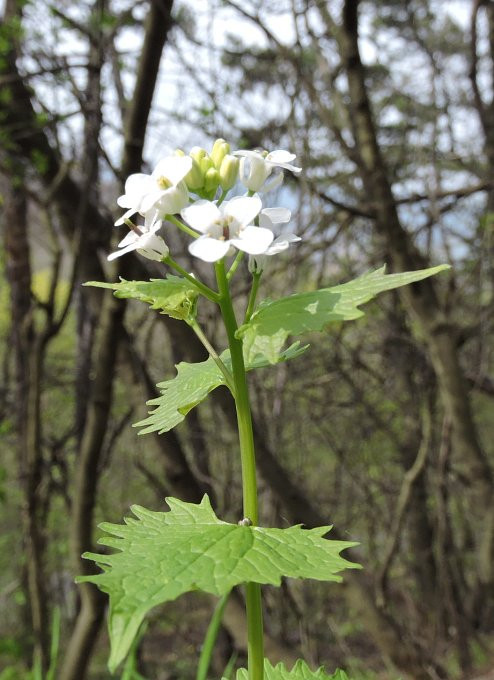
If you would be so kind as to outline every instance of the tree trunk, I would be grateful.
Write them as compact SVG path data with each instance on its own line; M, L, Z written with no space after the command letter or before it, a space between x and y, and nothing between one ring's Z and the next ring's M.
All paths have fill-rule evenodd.
M44 345L42 336L36 334L32 314L30 252L27 230L27 204L21 181L22 169L14 166L12 180L5 194L4 213L5 244L7 272L10 289L13 346L16 374L17 428L18 458L23 490L22 523L26 557L27 589L33 633L33 661L46 671L49 643L47 631L49 618L45 588L46 578L44 572L44 541L40 504L43 460L40 437L40 391L41 387Z
M480 580L487 585L492 579L494 500L494 482L492 472L481 444L472 412L467 385L459 360L457 344L458 330L446 316L440 306L434 279L427 279L419 283L400 289L400 295L417 324L420 334L428 345L431 361L437 377L440 394L445 412L452 428L452 442L457 470L469 481L475 500L475 508L483 508L478 518L482 528L479 532L478 552ZM400 221L387 172L377 141L376 132L365 82L365 71L361 61L358 43L358 0L346 0L343 12L343 21L340 45L348 82L352 128L359 157L359 169L367 195L374 197L375 229L385 239L390 259L396 271L416 270L428 264L415 247Z
M93 513L97 498L97 480L103 441L112 402L112 388L115 375L117 348L125 333L123 322L126 306L125 302L106 296L98 323L99 337L95 351L97 358L95 367L96 377L92 389L80 447L71 532L71 553L76 573L89 573L90 565L80 557L83 552L92 549ZM153 2L146 20L144 41L132 104L128 111L124 157L122 163L122 173L123 177L140 169L144 141L151 103L156 84L161 56L171 24L172 0ZM90 583L81 584L81 607L69 644L61 674L61 680L82 680L101 624L106 597ZM92 243L84 243L84 261L89 263L94 256ZM121 274L127 278L132 278L132 261L123 262ZM88 217L94 204L88 199L84 204L84 212ZM88 156L89 162L99 152L96 147ZM78 191L79 200L84 199L84 192ZM100 298L99 291L94 296Z

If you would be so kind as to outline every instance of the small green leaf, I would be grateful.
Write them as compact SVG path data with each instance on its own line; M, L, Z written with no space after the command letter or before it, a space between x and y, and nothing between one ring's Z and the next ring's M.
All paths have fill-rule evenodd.
M184 278L169 274L165 279L152 279L148 281L127 281L123 279L118 283L94 282L88 282L83 285L115 290L114 295L118 298L130 298L149 303L152 309L158 310L162 313L177 319L186 320L194 313L195 305L198 295L198 289Z
M161 434L170 430L183 421L188 412L206 398L208 393L221 385L225 384L224 376L212 358L203 362L192 364L182 362L176 366L177 374L175 378L158 384L157 386L162 392L161 396L147 402L148 406L157 406L150 413L148 417L134 424L133 426L143 428L138 434L145 434L157 431Z
M338 670L333 675L328 675L322 667L313 672L305 661L298 659L290 672L282 662L273 667L266 658L264 661L264 680L350 680L345 672ZM242 668L237 671L236 680L248 680L248 671Z
M157 406L145 419L133 425L143 428L138 434L144 434L157 431L161 434L170 430L182 421L190 410L206 398L207 394L219 386L225 384L224 376L212 358L205 361L193 364L182 362L177 365L177 376L171 380L160 383L156 386L163 392L160 396L146 403L150 406ZM266 366L270 364L289 360L298 356L307 349L307 346L301 347L296 343L277 356L276 360L271 362L261 355L257 355L247 364L246 369L250 370ZM230 352L226 350L220 357L227 368L231 370Z
M197 589L220 596L239 584L250 582L280 586L282 577L307 578L328 581L342 581L337 573L346 568L354 568L358 566L340 556L340 552L355 543L328 540L322 537L332 528L327 526L309 530L296 526L284 529L242 526L218 520L206 495L200 504L187 503L171 498L167 499L170 512L156 512L134 505L131 510L138 519L126 518L126 525L102 524L101 528L111 535L101 538L99 542L119 551L111 554L86 553L84 557L95 561L103 570L102 574L79 577L78 582L91 582L110 595L109 629L111 642L110 670L114 670L126 655L147 612L158 604L175 599L183 593Z
M237 334L244 342L244 353L247 357L253 354L261 353L274 363L287 338L291 335L297 335L307 332L324 330L329 323L339 321L352 320L364 316L359 306L369 301L381 292L403 286L424 279L449 268L449 264L411 272L385 275L385 267L365 274L354 280L344 284L320 290L292 295L276 301L261 304L248 323L238 329Z

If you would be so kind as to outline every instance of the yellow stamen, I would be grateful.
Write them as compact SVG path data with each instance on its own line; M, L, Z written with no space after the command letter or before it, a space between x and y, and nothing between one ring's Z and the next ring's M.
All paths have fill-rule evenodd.
M164 176L160 176L157 180L158 185L161 189L165 190L171 187L173 183Z

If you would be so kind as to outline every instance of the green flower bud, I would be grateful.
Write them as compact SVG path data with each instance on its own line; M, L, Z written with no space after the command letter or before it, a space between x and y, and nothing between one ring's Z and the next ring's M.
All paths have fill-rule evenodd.
M189 155L200 164L202 158L208 155L205 149L202 148L197 146L195 146L190 150Z
M200 167L201 171L205 176L208 171L208 170L214 168L214 164L211 158L208 154L204 155L199 162Z
M220 138L216 140L214 144L210 155L217 170L219 170L222 162L224 158L230 151L230 146L225 140Z
M219 171L220 179L220 183L223 190L227 191L233 187L238 179L239 167L239 158L238 158L228 154L223 159Z
M204 187L206 192L215 191L218 187L220 183L220 175L216 168L212 167L207 170L204 177Z
M185 156L185 152L181 149L177 148L176 150L175 148L174 155L176 156L183 157Z
M188 174L184 178L187 186L191 191L196 191L202 188L204 183L204 177L200 167L197 161L192 157L192 167Z

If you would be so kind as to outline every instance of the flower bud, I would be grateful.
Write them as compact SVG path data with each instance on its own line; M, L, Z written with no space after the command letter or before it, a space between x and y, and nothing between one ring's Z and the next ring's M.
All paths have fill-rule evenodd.
M262 188L265 181L271 172L271 168L265 163L263 159L253 156L246 157L248 158L242 157L240 163L240 178L243 184L251 191L257 192Z
M174 155L176 156L183 157L185 156L185 152L182 149L178 148L176 150L175 148Z
M200 147L196 146L195 146L190 150L189 154L196 162L200 164L202 158L206 156L207 156L207 154L206 150Z
M216 191L220 183L220 175L216 168L212 167L207 170L207 171L204 177L204 187L207 193L208 192Z
M223 159L219 171L221 188L225 191L227 191L233 187L238 179L239 165L239 159L231 155L227 154Z
M214 144L210 155L217 170L219 170L222 162L224 158L230 151L230 146L225 140L220 138L216 140Z
M213 168L214 170L214 164L211 158L208 154L206 154L200 159L199 163L201 171L205 177L208 170Z
M262 255L250 255L248 261L248 269L251 274L261 274L265 268L267 257L261 254Z
M203 185L204 181L203 174L199 165L197 161L192 157L192 167L188 174L184 178L188 188L193 191L201 189Z
M139 247L136 249L138 253L149 259L156 261L161 261L169 255L169 248L161 237L153 233L142 235L139 241Z

